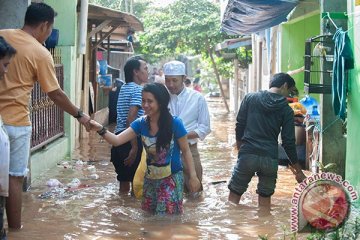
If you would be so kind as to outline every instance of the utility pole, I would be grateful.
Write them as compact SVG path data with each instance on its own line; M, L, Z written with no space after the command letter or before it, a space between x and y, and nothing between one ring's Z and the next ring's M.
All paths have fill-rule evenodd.
M129 12L128 0L124 0L125 3L124 7L125 5L125 12Z
M134 0L130 0L130 13L133 14L134 14L133 9Z

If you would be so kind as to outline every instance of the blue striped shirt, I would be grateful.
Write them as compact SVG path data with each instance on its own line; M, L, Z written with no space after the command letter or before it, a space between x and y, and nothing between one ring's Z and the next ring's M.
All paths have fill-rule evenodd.
M144 111L141 106L142 100L142 86L139 85L133 82L132 82L124 84L121 88L118 99L117 106L117 125L115 131L115 133L125 130L127 128L126 123L130 107L135 106L139 107L137 118L143 115Z

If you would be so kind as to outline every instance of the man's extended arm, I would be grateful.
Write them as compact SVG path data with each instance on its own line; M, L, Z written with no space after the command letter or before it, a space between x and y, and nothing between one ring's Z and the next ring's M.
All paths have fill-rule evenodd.
M302 171L301 168L300 164L298 163L298 159L296 150L295 139L295 135L294 122L293 111L289 108L288 112L285 115L281 133L282 141L282 145L289 159L291 165L291 169L294 174L296 179L299 183L303 181L306 177Z
M63 110L68 113L74 117L78 115L79 108L78 108L73 104L72 103L62 89L59 88L55 90L47 93L50 99L58 106ZM78 119L79 122L85 126L89 132L90 126L89 124L90 118L87 114L83 114L83 116L79 118Z

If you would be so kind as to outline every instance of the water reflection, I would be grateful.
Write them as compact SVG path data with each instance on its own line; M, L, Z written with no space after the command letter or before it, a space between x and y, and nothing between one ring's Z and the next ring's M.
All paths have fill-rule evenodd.
M231 240L240 239L258 239L258 235L267 235L275 239L283 238L284 226L289 226L290 216L290 198L296 182L288 169L280 168L276 192L273 198L273 206L269 215L262 214L257 207L256 178L251 183L249 189L243 196L240 207L227 202L228 191L226 182L229 178L236 159L237 153L232 146L235 140L234 129L235 116L226 113L222 103L218 101L210 101L212 132L205 142L199 144L199 150L201 154L204 171L204 192L202 196L196 199L185 199L184 205L185 213L180 216L155 217L146 215L140 208L141 202L128 195L118 195L118 185L112 166L109 162L110 156L110 146L101 140L99 136L93 134L91 139L82 141L73 154L73 159L69 164L61 163L55 168L45 172L41 178L34 183L30 191L25 193L23 217L24 227L21 231L9 233L9 239L149 239L227 239ZM65 186L52 190L44 184L50 178L56 178ZM80 180L81 185L73 187L67 187L75 178ZM94 173L98 175L98 180L91 177ZM84 161L82 165L78 160Z

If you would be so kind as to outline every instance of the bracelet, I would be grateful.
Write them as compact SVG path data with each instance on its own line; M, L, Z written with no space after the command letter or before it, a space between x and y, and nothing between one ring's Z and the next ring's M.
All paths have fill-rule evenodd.
M107 128L103 126L101 130L100 130L96 132L101 136L102 136L107 132Z
M84 114L82 110L80 109L78 109L77 115L74 116L74 118L78 119L84 116Z

